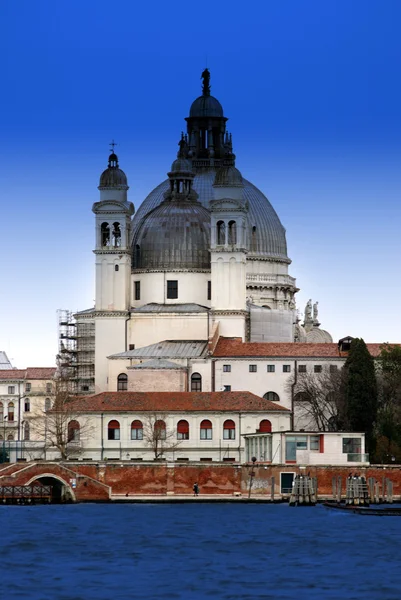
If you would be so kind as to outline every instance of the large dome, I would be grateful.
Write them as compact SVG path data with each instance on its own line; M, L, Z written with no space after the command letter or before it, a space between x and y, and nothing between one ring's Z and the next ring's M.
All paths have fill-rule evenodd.
M249 248L248 259L257 258L275 259L290 263L287 254L287 250L285 230L271 204L261 191L248 181L243 178L244 192L244 198L248 203L249 207L248 220L248 232ZM170 180L165 180L151 192L137 210L133 222L133 250L138 243L138 236L143 224L154 215L147 216L149 212L161 204L164 199L164 193L170 189ZM193 189L197 192L199 201L205 208L209 208L209 201L214 198L213 185L215 178L215 172L212 168L196 173L193 183ZM210 214L204 210L205 219L210 220ZM154 237L158 236L160 231L154 231ZM210 223L206 232L209 237ZM208 236L207 244L209 248L210 240Z
M220 103L215 97L202 95L195 100L192 104L190 110L190 117L223 117L223 109Z
M184 269L199 270L210 269L210 213L198 202L182 200L178 202L166 200L149 213L139 226L136 233L133 246L133 267L139 269L161 269L165 270Z

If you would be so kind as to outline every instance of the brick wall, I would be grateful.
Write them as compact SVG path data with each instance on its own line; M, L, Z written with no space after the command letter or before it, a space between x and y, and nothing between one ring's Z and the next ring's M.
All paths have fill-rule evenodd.
M198 481L201 494L210 495L232 494L236 492L248 493L251 472L253 472L252 496L270 496L271 477L275 476L275 487L276 495L280 495L280 475L286 472L307 473L318 479L318 496L332 497L332 478L342 476L342 489L345 494L345 481L351 471L345 467L318 466L301 469L297 466L264 466L199 463L180 464L176 463L135 464L123 462L109 463L69 463L22 463L12 468L5 466L0 469L0 485L24 485L39 477L52 475L70 485L71 479L76 479L75 497L78 501L93 500L108 500L110 495L183 495L192 494L193 482ZM380 484L385 476L393 482L395 497L401 497L401 466L385 465L351 470L366 477L374 477Z

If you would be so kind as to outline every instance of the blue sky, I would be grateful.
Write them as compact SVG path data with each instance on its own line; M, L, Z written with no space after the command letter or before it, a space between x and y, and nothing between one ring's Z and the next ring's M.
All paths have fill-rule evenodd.
M287 231L288 250L293 263L289 269L301 289L296 303L302 311L308 298L319 301L319 318L335 339L350 334L372 342L401 341L400 299L401 215L401 130L400 37L401 3L397 0L318 0L186 2L77 1L31 0L4 0L0 5L2 73L0 100L0 191L3 247L0 264L0 348L7 352L17 367L53 365L57 344L57 308L82 309L94 305L94 219L90 208L98 198L98 178L107 162L109 140L115 138L121 165L130 180L130 198L137 208L149 191L164 179L177 150L177 143L192 101L200 92L200 74L206 63L211 71L212 93L221 101L232 132L238 168L269 197Z

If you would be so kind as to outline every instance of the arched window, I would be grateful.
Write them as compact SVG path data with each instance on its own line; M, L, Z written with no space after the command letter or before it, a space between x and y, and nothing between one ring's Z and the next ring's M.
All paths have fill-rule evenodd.
M280 398L278 394L274 392L270 391L265 394L264 394L263 398L270 401L275 402L279 402L280 400Z
M217 228L217 245L225 245L225 225L224 221L218 221L216 226Z
M202 390L202 378L200 374L198 373L193 373L191 377L191 391L194 392L201 392Z
M270 433L272 430L272 425L270 421L266 419L265 419L261 421L259 425L259 432L262 433Z
M101 224L101 246L109 246L110 244L110 230L109 226L107 222L105 222Z
M156 420L154 426L154 433L156 440L165 440L166 438L166 423L162 420Z
M68 423L68 442L72 442L73 441L78 442L80 439L80 425L78 421L74 420L73 420Z
M237 225L235 221L230 221L228 224L228 244L233 245L237 244Z
M51 400L50 398L46 398L45 401L45 411L47 411L51 409Z
M230 440L234 440L235 438L235 424L233 420L226 420L223 425L223 439Z
M203 420L200 425L200 439L203 440L211 440L212 438L212 424L210 420Z
M24 424L24 441L29 441L30 439L30 426L29 422L26 421Z
M25 398L24 405L24 411L26 412L30 412L30 402L29 398Z
M108 424L108 440L120 440L120 425L118 421L116 420L111 420Z
M13 422L14 420L14 403L12 402L11 401L8 405L8 414L7 419L8 417L8 422Z
M297 392L299 393L295 394L294 399L295 402L307 402L310 400L310 396L305 392Z
M117 383L117 391L127 391L128 385L128 378L127 374L123 373L119 375L118 374Z
M180 440L188 440L189 438L189 425L188 421L184 420L180 420L177 425L177 439Z
M120 223L116 222L113 223L112 238L112 246L115 247L120 247L121 245L121 232Z
M12 434L8 434L7 439L9 441L14 441L14 435Z
M119 270L119 266L117 263L115 266L115 271L118 272Z
M139 420L134 420L131 424L131 440L142 440L143 438L143 425L141 421Z
M4 415L4 408L3 403L0 402L0 421L3 421Z

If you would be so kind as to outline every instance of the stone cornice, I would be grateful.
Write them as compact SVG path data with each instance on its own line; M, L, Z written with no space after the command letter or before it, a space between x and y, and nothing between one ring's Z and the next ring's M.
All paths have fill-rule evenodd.
M288 258L269 256L262 256L256 255L250 252L249 253L247 260L278 263L285 264L291 264L292 260Z
M161 269L131 269L132 274L136 274L159 273L203 273L210 274L212 270L208 269L187 269L169 268Z
M105 317L110 318L119 318L123 317L126 318L130 316L130 312L128 311L112 311L100 310L96 310L95 312L91 314L91 318Z
M227 315L236 316L246 316L248 315L248 311L244 310L240 310L232 309L233 310L227 309L223 310L221 309L211 309L212 314L218 316L223 316Z
M248 250L246 248L242 247L238 247L234 245L229 245L225 246L216 246L210 249L211 253L225 253L223 252L229 253L242 252L240 253L248 254Z
M131 256L131 250L126 248L125 249L119 248L109 247L105 247L101 249L97 249L93 250L93 253L99 255L124 255Z

